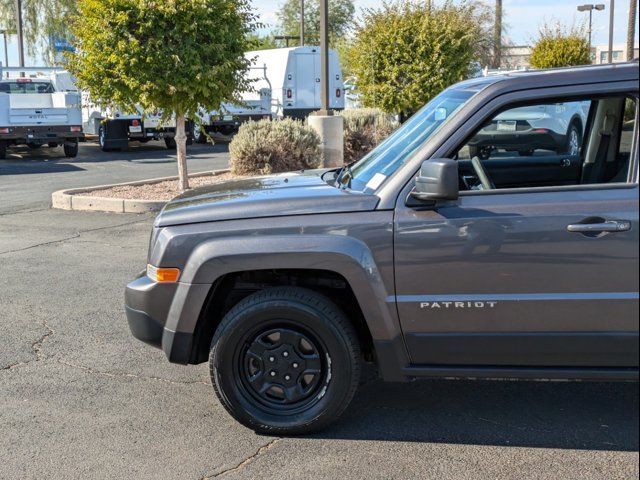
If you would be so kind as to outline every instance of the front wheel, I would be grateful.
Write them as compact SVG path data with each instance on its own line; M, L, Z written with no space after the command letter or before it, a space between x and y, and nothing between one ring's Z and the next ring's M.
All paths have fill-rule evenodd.
M338 418L345 410L352 399L359 382L361 367L360 349L355 330L342 311L326 297L308 289L289 287L278 287L263 290L246 297L225 316L213 337L210 355L210 371L213 387L221 403L236 420L257 432L278 435L306 434L323 428Z

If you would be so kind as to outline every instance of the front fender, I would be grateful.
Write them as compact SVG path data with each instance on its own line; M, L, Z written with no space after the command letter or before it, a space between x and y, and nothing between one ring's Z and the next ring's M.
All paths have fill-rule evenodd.
M352 237L331 235L277 235L279 236L259 237L242 236L208 240L197 246L192 252L182 273L181 282L193 284L213 284L218 278L230 273L255 270L284 269L308 269L332 271L344 277L350 285L358 301L372 336L374 340L389 341L402 337L394 305L384 300L395 293L387 289L371 252L365 243ZM168 321L177 320L178 324L166 326L175 331L194 331L196 319L180 318L172 315Z

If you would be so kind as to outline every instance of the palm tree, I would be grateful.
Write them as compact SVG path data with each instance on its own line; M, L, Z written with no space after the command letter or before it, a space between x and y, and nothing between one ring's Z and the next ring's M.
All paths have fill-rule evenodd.
M492 68L500 68L501 62L502 20L502 0L496 0L495 5L495 19L494 24L493 45L494 51Z
M628 19L627 46L627 61L633 60L634 55L635 33L636 11L637 0L630 0Z

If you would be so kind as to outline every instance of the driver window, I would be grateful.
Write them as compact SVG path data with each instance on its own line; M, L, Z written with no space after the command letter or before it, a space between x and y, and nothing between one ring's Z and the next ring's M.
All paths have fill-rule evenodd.
M462 190L476 190L537 187L626 182L630 163L630 139L637 137L636 112L636 99L621 97L549 102L515 106L497 113L469 138L456 152L456 157L460 163L460 186Z

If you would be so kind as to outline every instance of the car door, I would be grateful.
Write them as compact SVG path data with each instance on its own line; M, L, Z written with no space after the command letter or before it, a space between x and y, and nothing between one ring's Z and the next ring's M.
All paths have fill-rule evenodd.
M464 191L458 200L440 204L433 208L399 201L395 216L394 247L397 308L411 362L418 365L461 366L561 367L638 367L638 219L637 146L634 153L628 152L626 164L630 174L601 183L568 184L560 177L557 185L535 187ZM601 134L592 123L592 132L585 131L584 150L614 152L614 147L602 148L603 138L590 136ZM623 162L622 139L618 128L617 158L607 157L605 162ZM632 137L637 144L637 111L635 107ZM582 151L586 166L588 152ZM629 131L629 122L622 130Z

